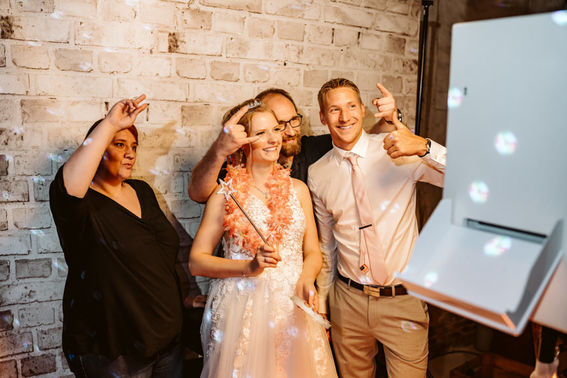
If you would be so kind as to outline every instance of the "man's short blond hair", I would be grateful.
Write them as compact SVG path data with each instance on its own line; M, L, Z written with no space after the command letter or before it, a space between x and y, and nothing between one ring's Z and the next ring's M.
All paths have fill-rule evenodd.
M321 88L318 93L318 100L320 111L324 111L324 97L330 90L343 87L350 88L357 94L360 103L362 103L361 97L360 95L360 91L356 85L351 81L347 79L343 78L336 78L330 80L324 84Z

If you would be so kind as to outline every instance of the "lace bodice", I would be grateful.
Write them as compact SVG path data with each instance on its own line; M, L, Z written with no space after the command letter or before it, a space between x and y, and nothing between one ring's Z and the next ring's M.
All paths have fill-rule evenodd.
M277 246L282 260L276 269L266 269L263 274L259 276L265 279L283 279L288 277L290 282L297 282L297 268L301 272L303 261L303 255L302 251L304 230L305 230L305 217L293 187L290 193L291 197L287 205L291 207L292 213L292 222L288 225L281 243ZM267 230L267 219L269 214L267 206L255 195L250 195L247 200L244 207L247 213L263 233L266 238L270 239L265 230ZM227 241L223 237L223 245L225 253L225 258L240 260L248 260L253 259L254 255L249 251L241 248L236 240L231 239ZM295 281L290 280L295 276Z

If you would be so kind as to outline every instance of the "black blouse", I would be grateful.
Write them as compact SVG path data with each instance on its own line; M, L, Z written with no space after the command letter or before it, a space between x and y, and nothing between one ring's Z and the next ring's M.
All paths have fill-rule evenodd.
M155 194L148 184L139 180L126 180L136 192L142 210L140 218L107 196L90 189L82 200L66 193L61 166L50 188L50 205L68 268L68 273L63 300L64 321L63 326L63 348L66 354L101 354L113 359L121 355L135 355L141 357L149 357L166 348L180 336L182 320L182 300L178 278L175 271L176 258L179 246L178 235L159 207Z

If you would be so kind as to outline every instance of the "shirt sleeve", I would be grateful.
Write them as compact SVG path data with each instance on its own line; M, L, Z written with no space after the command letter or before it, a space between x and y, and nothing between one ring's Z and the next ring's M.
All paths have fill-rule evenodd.
M83 208L84 200L83 198L79 198L68 194L64 184L63 173L64 164L57 172L54 179L50 185L49 197L51 212L58 227L65 223L67 223L71 220L76 220L77 213Z
M336 250L337 244L333 234L333 225L334 221L331 214L328 212L320 199L317 195L317 191L312 180L309 178L308 182L312 195L314 210L317 221L319 236L319 242L322 255L322 268L317 278L317 282L319 301L319 313L327 313L327 301L329 290L335 279L337 270L337 255Z
M421 159L423 163L418 171L418 175L417 180L419 181L426 182L439 187L443 187L444 183L444 177L446 162L446 158L447 148L433 141L431 141L430 153Z
M83 242L82 235L85 235L85 227L87 223L88 215L88 202L86 199L87 193L84 198L75 197L67 193L64 182L63 175L63 165L58 171L50 186L49 193L49 200L50 208L57 230L61 246L64 252L67 263L70 267L74 264L75 258L72 252L81 250L81 246Z

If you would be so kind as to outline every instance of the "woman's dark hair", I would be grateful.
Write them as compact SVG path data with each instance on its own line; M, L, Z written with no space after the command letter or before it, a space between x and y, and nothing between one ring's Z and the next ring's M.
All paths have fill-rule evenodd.
M85 136L84 140L86 140L88 137L94 130L103 120L104 119L99 119L90 127ZM131 132L134 137L135 137L136 143L138 143L138 131L134 124L128 128L126 129Z
M84 141L85 139L86 141L89 136L94 130L103 120L104 119L99 119L90 127L85 136ZM137 128L133 125L126 129L131 132L134 137L135 137L136 143L138 143L138 133ZM98 172L101 166L100 162L99 161L99 165L97 168L97 172ZM101 161L102 163L102 159L101 157Z

